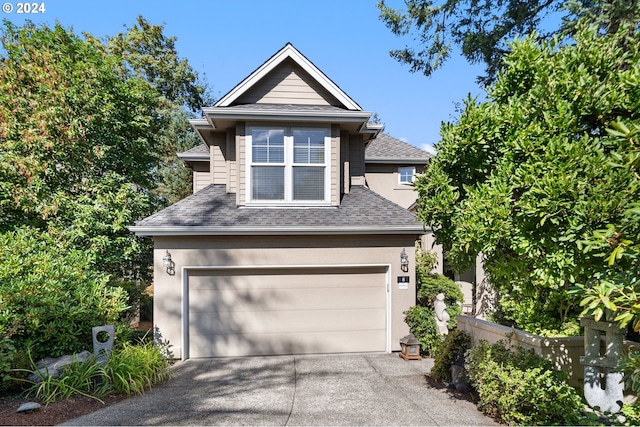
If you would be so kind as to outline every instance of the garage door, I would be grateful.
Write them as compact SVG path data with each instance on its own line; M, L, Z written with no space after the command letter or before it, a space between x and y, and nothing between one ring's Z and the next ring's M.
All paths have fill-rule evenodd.
M186 346L189 350L189 357L203 357L288 354L386 351L387 331L387 290L386 267L326 268L280 268L201 270L188 271L188 309Z

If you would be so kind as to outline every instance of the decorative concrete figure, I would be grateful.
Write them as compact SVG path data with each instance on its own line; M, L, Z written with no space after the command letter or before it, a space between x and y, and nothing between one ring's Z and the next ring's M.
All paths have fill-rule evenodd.
M107 364L111 351L113 347L115 331L115 325L106 325L104 326L98 326L92 328L93 336L93 347L95 359L96 363L103 366ZM97 336L102 332L108 333L108 338L104 341L100 341Z
M581 323L584 327L585 356L580 358L580 362L584 365L584 395L587 402L592 408L597 407L602 411L617 413L623 405L624 393L623 373L612 372L621 356L623 348L623 331L616 323L601 321L597 322L592 319L582 318ZM602 332L606 332L604 336L606 346L604 358L600 353ZM601 385L601 375L604 371L605 389Z
M435 315L435 319L438 330L441 336L448 335L448 322L450 319L450 315L446 312L446 308L445 297L443 293L439 293L436 297L434 303Z

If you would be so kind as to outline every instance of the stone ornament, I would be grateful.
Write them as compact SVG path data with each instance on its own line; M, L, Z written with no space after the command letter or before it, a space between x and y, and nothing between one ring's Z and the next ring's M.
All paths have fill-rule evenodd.
M93 349L96 363L104 366L107 364L111 351L113 347L115 332L115 325L106 325L104 326L98 326L92 328L93 338ZM102 332L108 333L108 337L103 343L98 339L98 335Z
M622 354L624 330L620 328L617 323L602 321L597 322L592 319L584 318L580 322L584 329L585 356L580 358L580 362L584 365L584 395L587 402L592 408L598 407L602 411L616 413L620 410L623 404L624 392L623 373L613 372ZM600 351L602 332L604 332L605 344L605 355L601 355ZM601 385L601 375L604 371L605 389Z
M23 404L15 411L18 412L27 412L42 408L41 407L41 405L35 402L28 402Z
M64 367L76 363L81 363L88 359L91 355L87 350L73 355L66 355L56 358L47 357L37 362L36 367L38 372L30 374L27 379L35 383L41 383L44 377L58 378Z
M434 302L435 316L436 325L439 332L441 336L448 335L448 322L450 319L450 315L446 312L446 308L445 297L443 293L439 293L436 297Z

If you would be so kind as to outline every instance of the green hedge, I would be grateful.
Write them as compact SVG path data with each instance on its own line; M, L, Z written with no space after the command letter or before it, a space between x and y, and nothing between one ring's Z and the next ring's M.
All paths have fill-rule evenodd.
M471 384L476 390L479 396L478 409L502 423L513 425L578 425L584 404L576 390L568 384L566 373L554 370L550 362L538 356L531 350L526 350L520 347L509 350L503 341L493 344L484 342L474 347L467 353L465 366Z

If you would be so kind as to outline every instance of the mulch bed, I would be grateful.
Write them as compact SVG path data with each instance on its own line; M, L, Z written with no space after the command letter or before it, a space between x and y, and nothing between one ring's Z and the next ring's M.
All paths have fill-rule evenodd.
M38 402L34 399L27 399L19 397L0 397L0 425L5 426L52 426L80 416L88 414L127 398L125 395L111 395L102 398L103 403L94 399L80 396L51 403L38 409L31 411L19 413L15 411L24 403L29 402Z

